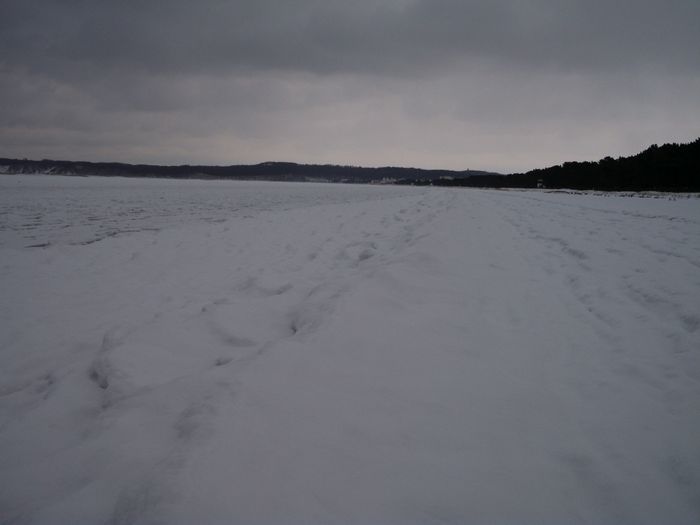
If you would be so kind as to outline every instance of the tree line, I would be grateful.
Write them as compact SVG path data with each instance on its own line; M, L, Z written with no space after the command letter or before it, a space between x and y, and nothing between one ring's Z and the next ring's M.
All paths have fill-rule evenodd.
M459 178L431 182L424 180L414 181L413 184L433 184L447 186L457 186L491 188L534 188L541 186L548 188L565 188L583 190L624 191L682 191L695 192L700 191L700 137L694 141L686 144L671 143L660 146L654 144L637 155L616 158L606 157L596 162L566 162L560 165L507 175L486 175L481 177Z

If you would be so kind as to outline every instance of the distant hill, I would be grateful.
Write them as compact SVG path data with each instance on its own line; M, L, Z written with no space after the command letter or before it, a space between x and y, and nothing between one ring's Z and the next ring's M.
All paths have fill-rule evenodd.
M397 167L380 167L374 168L351 166L303 164L284 162L267 162L251 165L214 166L192 165L171 166L115 163L14 159L0 158L0 173L13 174L41 174L95 176L149 177L183 179L212 179L370 183L506 188L566 188L584 190L651 191L700 191L700 138L687 144L653 145L637 155L617 158L607 157L596 162L568 162L556 166L508 175L476 170L452 171Z
M152 177L184 179L214 179L333 182L362 183L393 183L399 180L424 180L428 181L449 180L456 178L464 179L476 176L497 175L491 172L468 170L461 171L441 170L428 170L415 168L389 167L372 168L351 166L300 164L284 162L267 162L251 165L212 166L192 165L171 166L115 163L44 160L27 160L0 158L0 173L15 174L39 174L97 176Z
M653 145L635 156L614 158L607 157L597 162L567 162L561 165L510 175L493 175L476 178L457 178L453 180L435 181L419 181L418 184L431 184L453 186L504 188L534 188L542 185L547 188L566 188L584 190L653 191L700 191L700 138L692 142L685 144L672 143L661 146Z

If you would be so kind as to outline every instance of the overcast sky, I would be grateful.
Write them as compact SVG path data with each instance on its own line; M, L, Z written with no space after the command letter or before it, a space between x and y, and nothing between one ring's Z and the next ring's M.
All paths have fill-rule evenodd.
M693 141L700 133L700 0L340 0L0 0L0 156L130 162L228 164L281 160L303 162L517 171L559 163L635 153L653 143Z

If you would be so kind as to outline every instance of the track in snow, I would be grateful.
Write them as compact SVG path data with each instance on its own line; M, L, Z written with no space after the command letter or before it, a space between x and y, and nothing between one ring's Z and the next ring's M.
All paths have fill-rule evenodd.
M2 370L0 437L0 522L192 523L204 521L281 522L441 522L696 523L700 515L700 360L700 265L700 207L698 201L469 190L407 190L373 199L257 212L247 218L126 235L87 245L3 251Z

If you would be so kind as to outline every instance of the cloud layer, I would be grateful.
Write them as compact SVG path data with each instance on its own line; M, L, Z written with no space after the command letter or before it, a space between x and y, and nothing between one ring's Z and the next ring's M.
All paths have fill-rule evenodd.
M700 135L700 31L700 3L695 0L660 2L644 1L513 0L509 1L405 0L204 1L8 0L0 4L0 155L172 163L185 162L230 163L278 160L509 170L525 169L565 160L631 153L653 142L691 139Z

